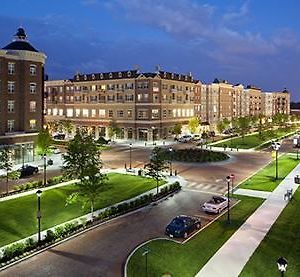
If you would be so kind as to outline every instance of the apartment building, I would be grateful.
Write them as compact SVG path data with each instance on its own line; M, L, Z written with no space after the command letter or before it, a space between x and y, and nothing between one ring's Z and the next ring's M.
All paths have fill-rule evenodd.
M248 85L244 91L248 96L249 100L249 116L258 116L258 115L263 113L262 106L262 98L261 93L262 95L262 90L252 85Z
M81 126L89 128L96 136L108 136L108 128L113 121L121 128L120 138L128 139L151 140L161 139L169 136L172 129L177 122L186 125L191 117L195 116L195 95L197 95L197 99L201 99L201 84L198 80L194 80L191 74L186 75L161 71L146 73L141 73L137 70L130 70L126 71L86 74L76 74L71 80L49 81L45 82L46 105L45 118L47 122L55 121L63 119L67 119L73 122L77 126ZM201 103L197 103L199 107L201 110Z
M46 56L34 48L29 42L26 34L24 28L19 28L16 33L12 42L0 49L0 101L1 105L0 110L0 144L3 148L6 145L14 145L15 152L17 157L22 156L21 152L31 154L26 156L33 156L33 143L43 123L43 85L44 67Z

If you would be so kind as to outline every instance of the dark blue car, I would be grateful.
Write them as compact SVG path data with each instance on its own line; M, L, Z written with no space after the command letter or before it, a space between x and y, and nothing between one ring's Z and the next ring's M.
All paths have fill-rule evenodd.
M182 215L175 217L166 228L165 234L166 233L169 237L187 238L189 234L201 228L201 222L199 218L198 218Z

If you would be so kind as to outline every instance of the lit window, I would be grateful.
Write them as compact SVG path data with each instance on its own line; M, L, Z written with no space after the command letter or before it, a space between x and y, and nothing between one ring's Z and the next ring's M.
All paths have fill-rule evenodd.
M70 108L66 110L66 116L69 117L73 117L73 109Z
M15 63L9 62L8 65L8 74L12 75L13 74L15 73Z
M87 109L82 109L82 116L84 117L88 117L89 115L89 110Z
M31 101L29 102L30 106L30 112L36 112L36 101Z
M173 111L173 117L176 117L176 109L173 109L172 113Z
M9 113L13 113L14 111L14 102L16 101L12 100L8 100L8 103L7 108Z
M36 120L35 119L31 119L29 122L30 128L31 130L35 130L36 128Z
M105 110L106 109L99 109L99 117L101 118L105 118L105 113L106 115Z
M80 116L80 109L75 109L75 116L78 117Z
M31 94L35 94L36 92L36 83L30 83L30 92Z
M30 65L30 74L31 76L35 76L36 74L36 65Z
M59 116L63 116L63 109L59 109Z
M58 109L57 108L53 108L53 116L57 116L58 114Z
M127 117L130 118L132 117L132 110L128 110L127 113Z
M8 132L13 132L14 130L14 125L15 121L13 120L8 120L7 122L7 126Z
M8 81L8 93L14 93L15 89L15 82L11 81Z
M156 119L159 118L159 110L157 109L152 109L152 119Z
M50 115L51 115L51 109L48 108L47 110L47 114Z
M91 117L96 117L96 109L92 109L91 112Z

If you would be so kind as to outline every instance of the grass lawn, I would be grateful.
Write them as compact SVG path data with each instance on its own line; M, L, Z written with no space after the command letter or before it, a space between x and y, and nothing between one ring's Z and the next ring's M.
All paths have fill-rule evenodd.
M228 225L226 219L227 219L226 214L218 220L205 229L184 245L179 244L166 240L159 240L151 242L136 251L129 261L127 274L131 277L145 276L145 258L142 254L146 248L150 250L148 257L148 276L161 276L165 273L169 273L173 277L185 277L194 276L216 252L231 236L254 211L262 204L263 200L261 199L243 196L236 196L242 201L231 210L232 220L231 225Z
M263 132L264 134L264 138L260 137L258 133L256 134L248 135L243 138L241 137L237 137L233 138L230 140L216 144L212 145L218 147L224 147L225 145L228 147L238 148L243 149L248 149L252 148L257 147L263 143L271 139L278 138L283 136L292 131L286 131L282 129L277 129L279 130L274 130L274 135L269 136L267 132Z
M3 246L14 241L24 238L37 232L37 222L36 217L37 207L37 196L34 194L7 201L0 202L0 216L1 220L0 231L0 246ZM42 229L46 229L85 214L89 212L89 207L85 210L83 210L80 203L65 206L65 202L67 197L76 190L76 186L71 185L45 191L42 193L41 200L42 222ZM156 182L149 178L111 173L108 181L96 204L95 210L117 203L124 200L129 199L142 193L156 187Z
M299 213L300 207L300 190L298 189L295 193L293 199L284 210L267 235L256 250L244 268L240 276L244 277L261 276L268 277L279 276L279 274L276 262L279 257L282 256L286 258L288 262L286 276L300 276L300 231L299 233L300 227Z
M272 162L253 176L241 184L239 187L240 188L257 190L268 191L273 191L278 185L289 173L299 162L294 155L284 155L278 158L278 180L275 180L275 161Z

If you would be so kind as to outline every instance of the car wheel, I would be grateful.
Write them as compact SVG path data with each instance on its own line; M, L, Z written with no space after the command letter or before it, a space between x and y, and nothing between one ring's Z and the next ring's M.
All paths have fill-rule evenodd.
M184 233L184 238L186 239L188 236L187 232Z
M198 223L197 222L196 228L199 229L200 229L201 225Z

